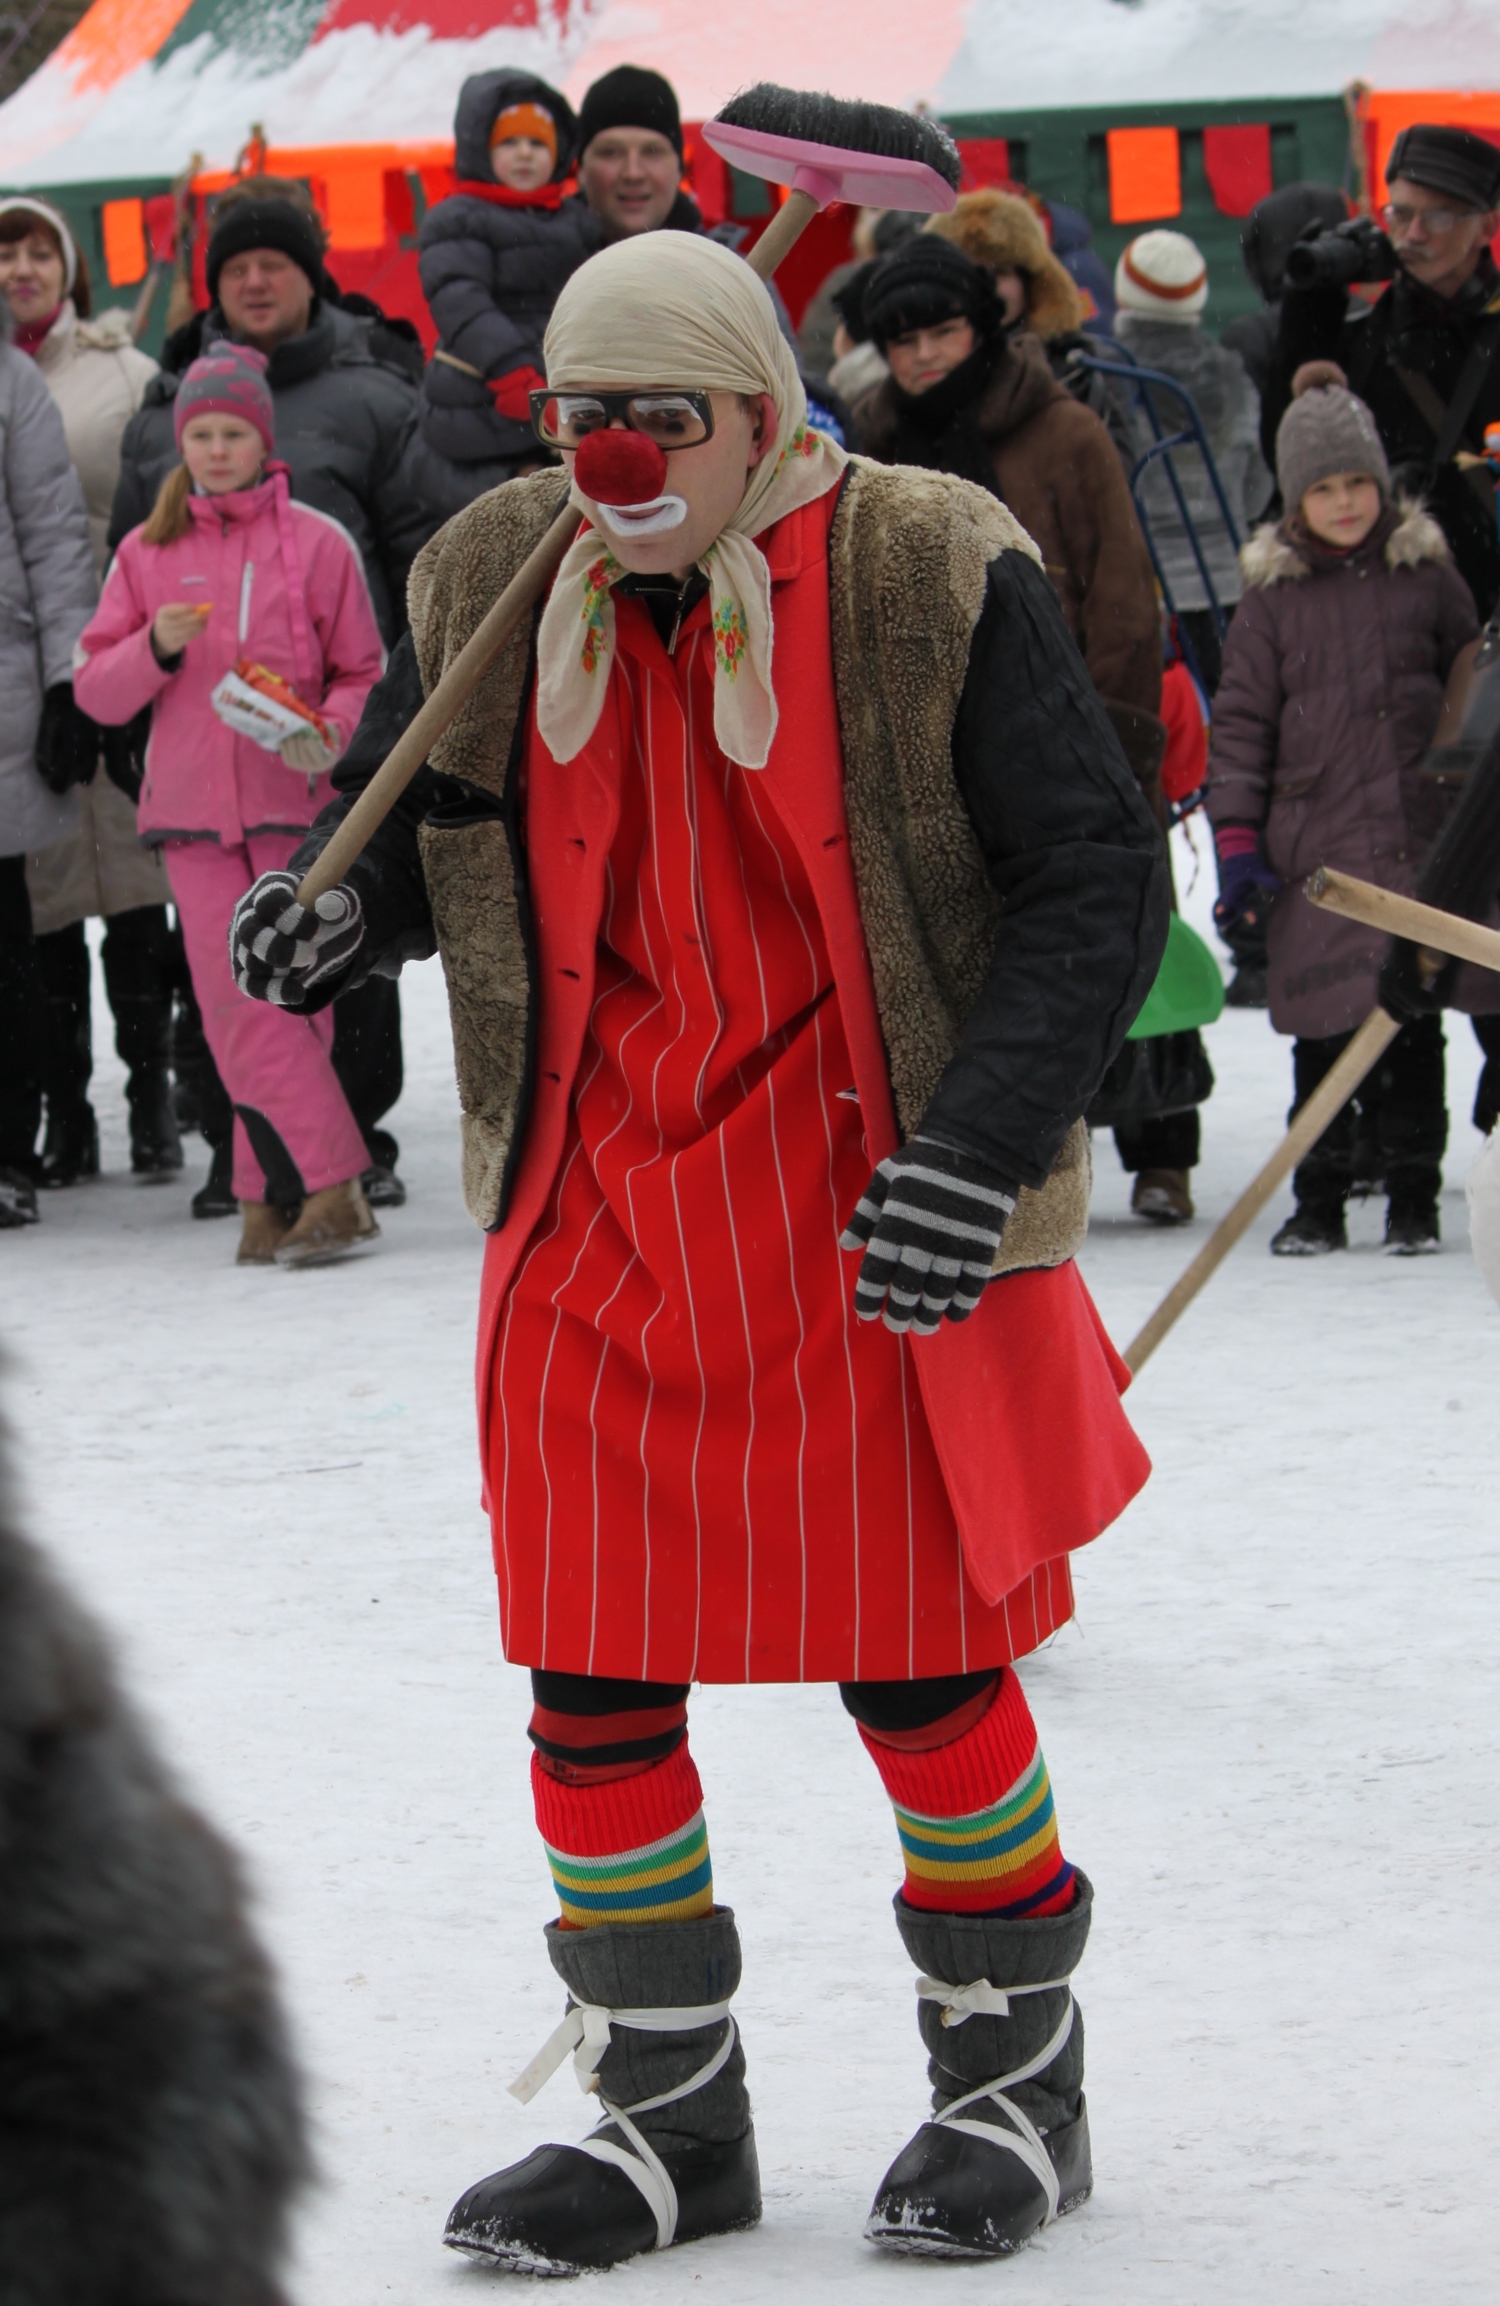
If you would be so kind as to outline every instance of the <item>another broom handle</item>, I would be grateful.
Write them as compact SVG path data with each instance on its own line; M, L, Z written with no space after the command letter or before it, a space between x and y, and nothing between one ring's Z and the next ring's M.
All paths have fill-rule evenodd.
M540 596L550 583L579 525L577 509L566 500L551 524L451 664L342 821L296 890L296 902L309 909L322 894L337 886Z
M1500 932L1325 867L1317 869L1303 885L1303 894L1315 904L1438 954L1454 956L1500 972Z
M1296 1117L1276 1152L1233 1206L1124 1352L1124 1359L1132 1372L1137 1374L1289 1173L1318 1140L1400 1030L1400 1023L1377 1005Z
M340 882L538 598L551 583L579 523L577 509L565 501L556 518L453 662L342 821L296 891L296 902L307 908ZM748 262L759 277L768 281L819 208L816 200L793 189L749 253Z
M819 210L818 203L807 194L793 189L747 254L746 260L752 270L764 281L769 281L797 239Z

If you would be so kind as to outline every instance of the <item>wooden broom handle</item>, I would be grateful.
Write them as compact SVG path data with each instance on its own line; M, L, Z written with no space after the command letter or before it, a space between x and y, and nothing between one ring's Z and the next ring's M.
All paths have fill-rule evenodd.
M463 647L341 822L297 889L296 901L306 909L340 882L490 668L500 652L554 577L580 521L577 509L565 500L551 524Z
M1297 1163L1309 1152L1400 1030L1400 1022L1377 1005L1293 1121L1280 1146L1228 1212L1125 1351L1124 1358L1132 1373L1137 1374Z
M296 901L305 908L339 884L542 593L549 587L579 525L578 510L565 500L554 521L467 642L341 822L296 891ZM816 200L793 189L747 256L748 263L761 279L768 281L819 208Z
M1411 942L1432 953L1457 957L1500 972L1500 932L1323 866L1303 883L1303 893L1312 903L1370 927Z

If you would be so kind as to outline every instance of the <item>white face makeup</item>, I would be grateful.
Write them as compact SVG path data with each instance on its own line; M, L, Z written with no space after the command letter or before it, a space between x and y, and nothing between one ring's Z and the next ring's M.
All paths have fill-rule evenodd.
M599 501L595 506L595 517L598 523L616 539L627 540L656 538L667 535L682 525L688 517L689 507L685 498L672 494L666 494L644 504L614 506Z

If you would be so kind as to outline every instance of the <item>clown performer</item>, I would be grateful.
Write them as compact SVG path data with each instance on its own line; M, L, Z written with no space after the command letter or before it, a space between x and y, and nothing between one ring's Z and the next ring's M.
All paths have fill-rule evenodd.
M477 499L430 543L412 571L411 626L336 777L341 792L291 864L250 891L230 932L242 991L310 1010L371 972L440 950L451 992L468 1208L487 1233L477 1359L480 1430L506 1656L533 1669L532 1793L561 1914L544 1932L569 2014L515 2088L527 2099L569 2054L602 2119L581 2145L549 2145L470 2189L448 2219L450 2245L520 2270L565 2273L756 2222L761 2205L744 2054L730 2006L742 1968L733 1912L718 1903L685 1712L692 1682L834 1681L893 1803L905 1872L894 1913L916 1980L935 2109L885 2175L866 2232L897 2250L1000 2257L1091 2190L1081 2024L1069 1982L1089 1934L1092 1888L1064 1855L1037 1733L1013 1665L1072 1614L1067 1556L1115 1519L1149 1471L1118 1400L1124 1377L1071 1259L1086 1230L1089 1166L1081 1115L1153 981L1169 918L1164 852L1029 539L992 495L952 476L864 463L805 427L803 391L763 283L707 238L666 232L627 239L589 260L563 289L547 333L536 430L560 450L582 523L536 624L511 642L344 882L305 911L292 891L338 819L553 518L566 480L553 466Z

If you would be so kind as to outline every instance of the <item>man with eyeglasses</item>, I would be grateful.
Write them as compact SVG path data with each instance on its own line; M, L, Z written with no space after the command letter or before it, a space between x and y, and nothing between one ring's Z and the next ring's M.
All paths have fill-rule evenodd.
M1296 371L1308 360L1333 359L1374 414L1397 490L1426 499L1485 618L1500 602L1500 556L1494 486L1487 474L1454 461L1460 451L1480 452L1486 425L1500 419L1500 277L1489 245L1500 228L1500 146L1464 128L1422 124L1406 129L1395 141L1387 165L1388 196L1377 223L1366 217L1304 239L1289 258L1278 343L1263 401L1263 438L1270 456ZM1362 283L1391 282L1372 305L1360 291Z
M1072 1611L1065 1557L1117 1515L1148 1470L1118 1402L1119 1377L1072 1260L1087 1218L1085 1107L1156 973L1169 919L1164 852L1031 540L994 496L951 476L857 461L808 425L805 394L764 284L708 237L667 231L623 238L574 273L553 310L533 422L563 462L476 499L417 560L405 640L339 768L338 797L290 868L249 891L231 933L241 990L307 1013L358 975L442 950L455 1026L466 1200L487 1238L478 1355L481 1435L507 1657L533 1668L532 1793L559 1905L545 1942L571 2011L513 2088L524 2103L572 2053L600 2123L580 2144L549 2144L470 2186L447 2223L451 2247L525 2273L567 2274L757 2222L761 2191L734 1997L742 1959L732 1911L718 1902L686 1704L697 1682L836 1681L895 1809L906 1865L895 1920L916 1972L936 2110L886 2172L865 2231L884 2248L998 2258L1087 2197L1092 2178L1071 1979L1089 1931L1091 1889L1063 1853L1041 1748L1013 1664ZM303 912L294 881L572 489L580 520L539 617L513 638L340 886ZM798 1807L768 1768L766 1808Z

